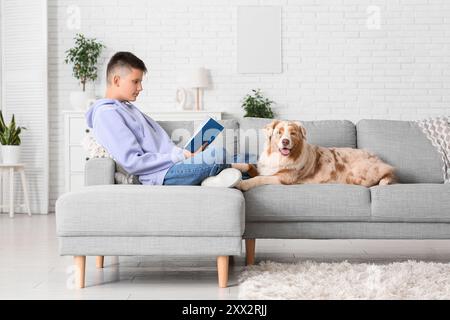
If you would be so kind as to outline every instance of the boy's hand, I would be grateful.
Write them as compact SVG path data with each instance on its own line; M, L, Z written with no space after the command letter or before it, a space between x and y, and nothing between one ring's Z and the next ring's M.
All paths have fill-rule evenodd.
M194 154L187 150L184 150L184 155L185 159L189 159L189 158L193 157Z
M207 147L208 143L209 142L205 142L198 150L193 153L187 150L184 150L184 155L186 159L190 158L201 152Z
M196 154L203 151L208 145L210 143L206 142L194 153Z

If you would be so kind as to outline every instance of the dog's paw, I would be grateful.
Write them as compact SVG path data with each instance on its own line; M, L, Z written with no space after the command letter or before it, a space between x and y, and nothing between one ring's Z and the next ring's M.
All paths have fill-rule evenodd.
M247 180L243 180L235 187L238 189L242 191L246 191L250 190L252 186L251 187L251 183Z

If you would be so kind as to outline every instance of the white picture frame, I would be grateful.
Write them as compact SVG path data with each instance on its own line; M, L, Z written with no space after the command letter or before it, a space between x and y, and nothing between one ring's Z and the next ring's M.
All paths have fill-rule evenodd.
M237 9L237 69L238 73L247 74L270 73L282 73L282 54L281 31L281 18L282 10L281 6L239 6Z

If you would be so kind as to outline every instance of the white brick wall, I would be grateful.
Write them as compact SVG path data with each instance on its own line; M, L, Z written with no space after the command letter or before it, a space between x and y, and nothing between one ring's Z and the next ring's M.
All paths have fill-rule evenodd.
M69 92L77 88L76 82L71 76L71 68L63 63L65 50L72 46L72 39L76 32L100 39L108 48L101 61L102 65L113 52L120 50L132 51L145 61L150 71L144 85L144 90L137 103L144 110L169 110L174 108L174 98L178 78L189 66L202 65L211 70L215 89L205 92L204 101L206 109L225 111L230 116L241 116L240 100L253 88L261 88L268 97L277 102L274 110L280 118L312 119L348 119L354 121L363 118L416 119L450 112L450 0L247 0L205 0L173 1L115 0L89 1L49 0L50 131L51 209L59 194L63 191L62 110L70 108L68 100ZM283 7L282 22L283 74L242 75L236 73L236 9L237 5L279 5ZM81 30L74 30L67 26L68 19L67 8L75 4L81 12ZM375 15L368 9L370 5L380 9L380 29L373 24L367 25ZM102 95L103 89L99 80L96 91Z

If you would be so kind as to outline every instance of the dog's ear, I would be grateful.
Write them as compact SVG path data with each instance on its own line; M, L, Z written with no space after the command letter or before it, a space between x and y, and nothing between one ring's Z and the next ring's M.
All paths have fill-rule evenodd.
M302 126L301 122L297 121L294 121L294 122L299 128L304 138L306 139L306 129Z
M267 139L270 140L273 134L273 131L274 129L280 121L279 120L275 120L265 126L264 128L266 136Z

